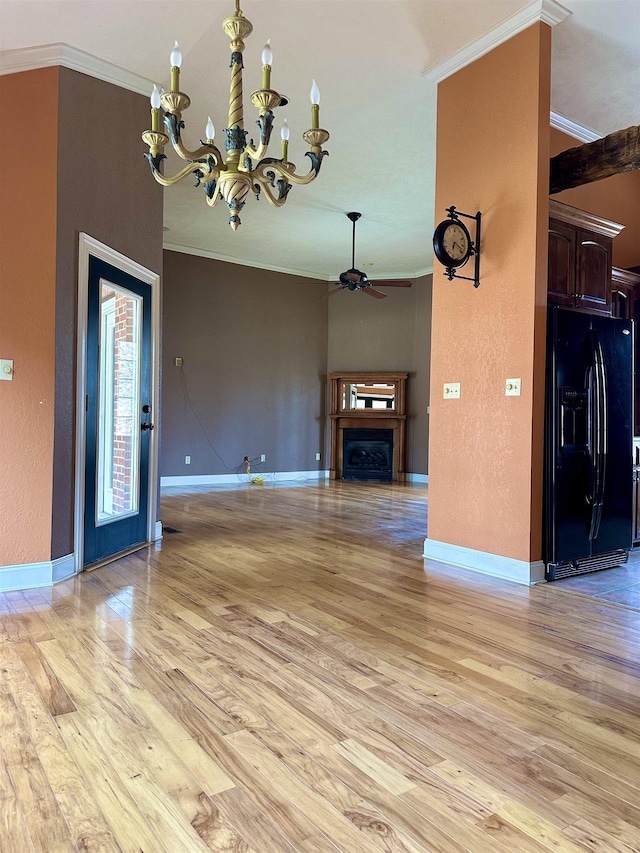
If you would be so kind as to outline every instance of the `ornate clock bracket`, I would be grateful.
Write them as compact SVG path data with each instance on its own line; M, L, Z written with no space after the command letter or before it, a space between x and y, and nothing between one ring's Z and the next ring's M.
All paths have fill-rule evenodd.
M479 211L474 215L467 214L456 210L456 206L452 206L446 209L450 219L454 221L459 221L459 217L463 217L474 220L476 224L475 240L471 242L471 247L470 256L475 256L475 273L473 278L459 275L454 267L445 267L445 274L450 281L456 278L472 281L477 289L480 284L480 251L481 229L481 212Z

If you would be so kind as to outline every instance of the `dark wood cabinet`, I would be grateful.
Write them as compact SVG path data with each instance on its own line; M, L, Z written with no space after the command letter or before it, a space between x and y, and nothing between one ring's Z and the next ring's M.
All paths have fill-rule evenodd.
M548 299L550 303L573 306L574 302L576 274L576 251L577 233L575 228L555 220L549 221Z
M640 315L636 313L636 301L640 296L640 274L617 268L613 268L611 274L611 292L612 316L633 319L640 319Z
M595 313L610 314L612 309L611 267L612 263L612 241L624 226L551 199L550 204L549 239L548 299L550 304L568 305Z
M611 311L611 279L612 257L612 238L590 232L580 228L577 233L577 276L576 299L578 307L605 313Z

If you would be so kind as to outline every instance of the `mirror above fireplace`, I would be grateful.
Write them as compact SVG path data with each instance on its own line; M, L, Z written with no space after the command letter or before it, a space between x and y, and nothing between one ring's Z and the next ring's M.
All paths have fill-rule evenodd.
M343 410L363 410L367 409L380 410L395 410L395 396L396 382L382 383L360 383L342 380L341 385L341 406Z

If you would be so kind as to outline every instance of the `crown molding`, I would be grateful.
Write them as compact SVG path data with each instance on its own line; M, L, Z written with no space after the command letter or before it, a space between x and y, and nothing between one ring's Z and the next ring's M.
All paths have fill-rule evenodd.
M289 275L313 279L318 282L324 282L333 283L339 280L338 276L328 276L324 274L307 270L286 267L233 257L205 249L164 241L163 246L164 250L177 252L243 266L277 272ZM419 278L433 273L433 266L416 271L411 274L398 274L394 276L382 274L378 277L388 280L396 279L401 280Z
M163 250L173 251L220 261L233 264L282 273L299 277L303 277L313 279L320 282L326 282L330 280L325 275L311 271L291 268L250 260L245 260L237 257L233 257L205 249L163 241Z
M606 219L600 216L566 204L555 199L549 199L549 216L555 219L584 228L602 235L614 238L626 227L616 222Z
M437 84L537 22L541 21L552 27L564 20L572 12L554 0L535 0L518 12L510 16L484 35L462 49L446 60L426 70L422 75L428 80Z
M140 94L148 95L154 85L149 79L129 71L64 43L50 44L0 52L0 75L16 73L55 66L62 66L82 73Z
M595 141L603 137L596 132L578 124L563 116L555 112L551 111L550 118L550 123L552 127L565 133L580 141L587 143Z

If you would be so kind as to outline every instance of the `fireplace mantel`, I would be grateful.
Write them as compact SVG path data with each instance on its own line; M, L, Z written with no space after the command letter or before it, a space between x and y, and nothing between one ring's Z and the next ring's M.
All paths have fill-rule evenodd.
M345 429L393 429L393 457L392 480L400 483L405 480L406 440L406 387L407 373L375 372L337 372L329 374L331 385L331 414L330 479L342 479L343 455L343 433Z

